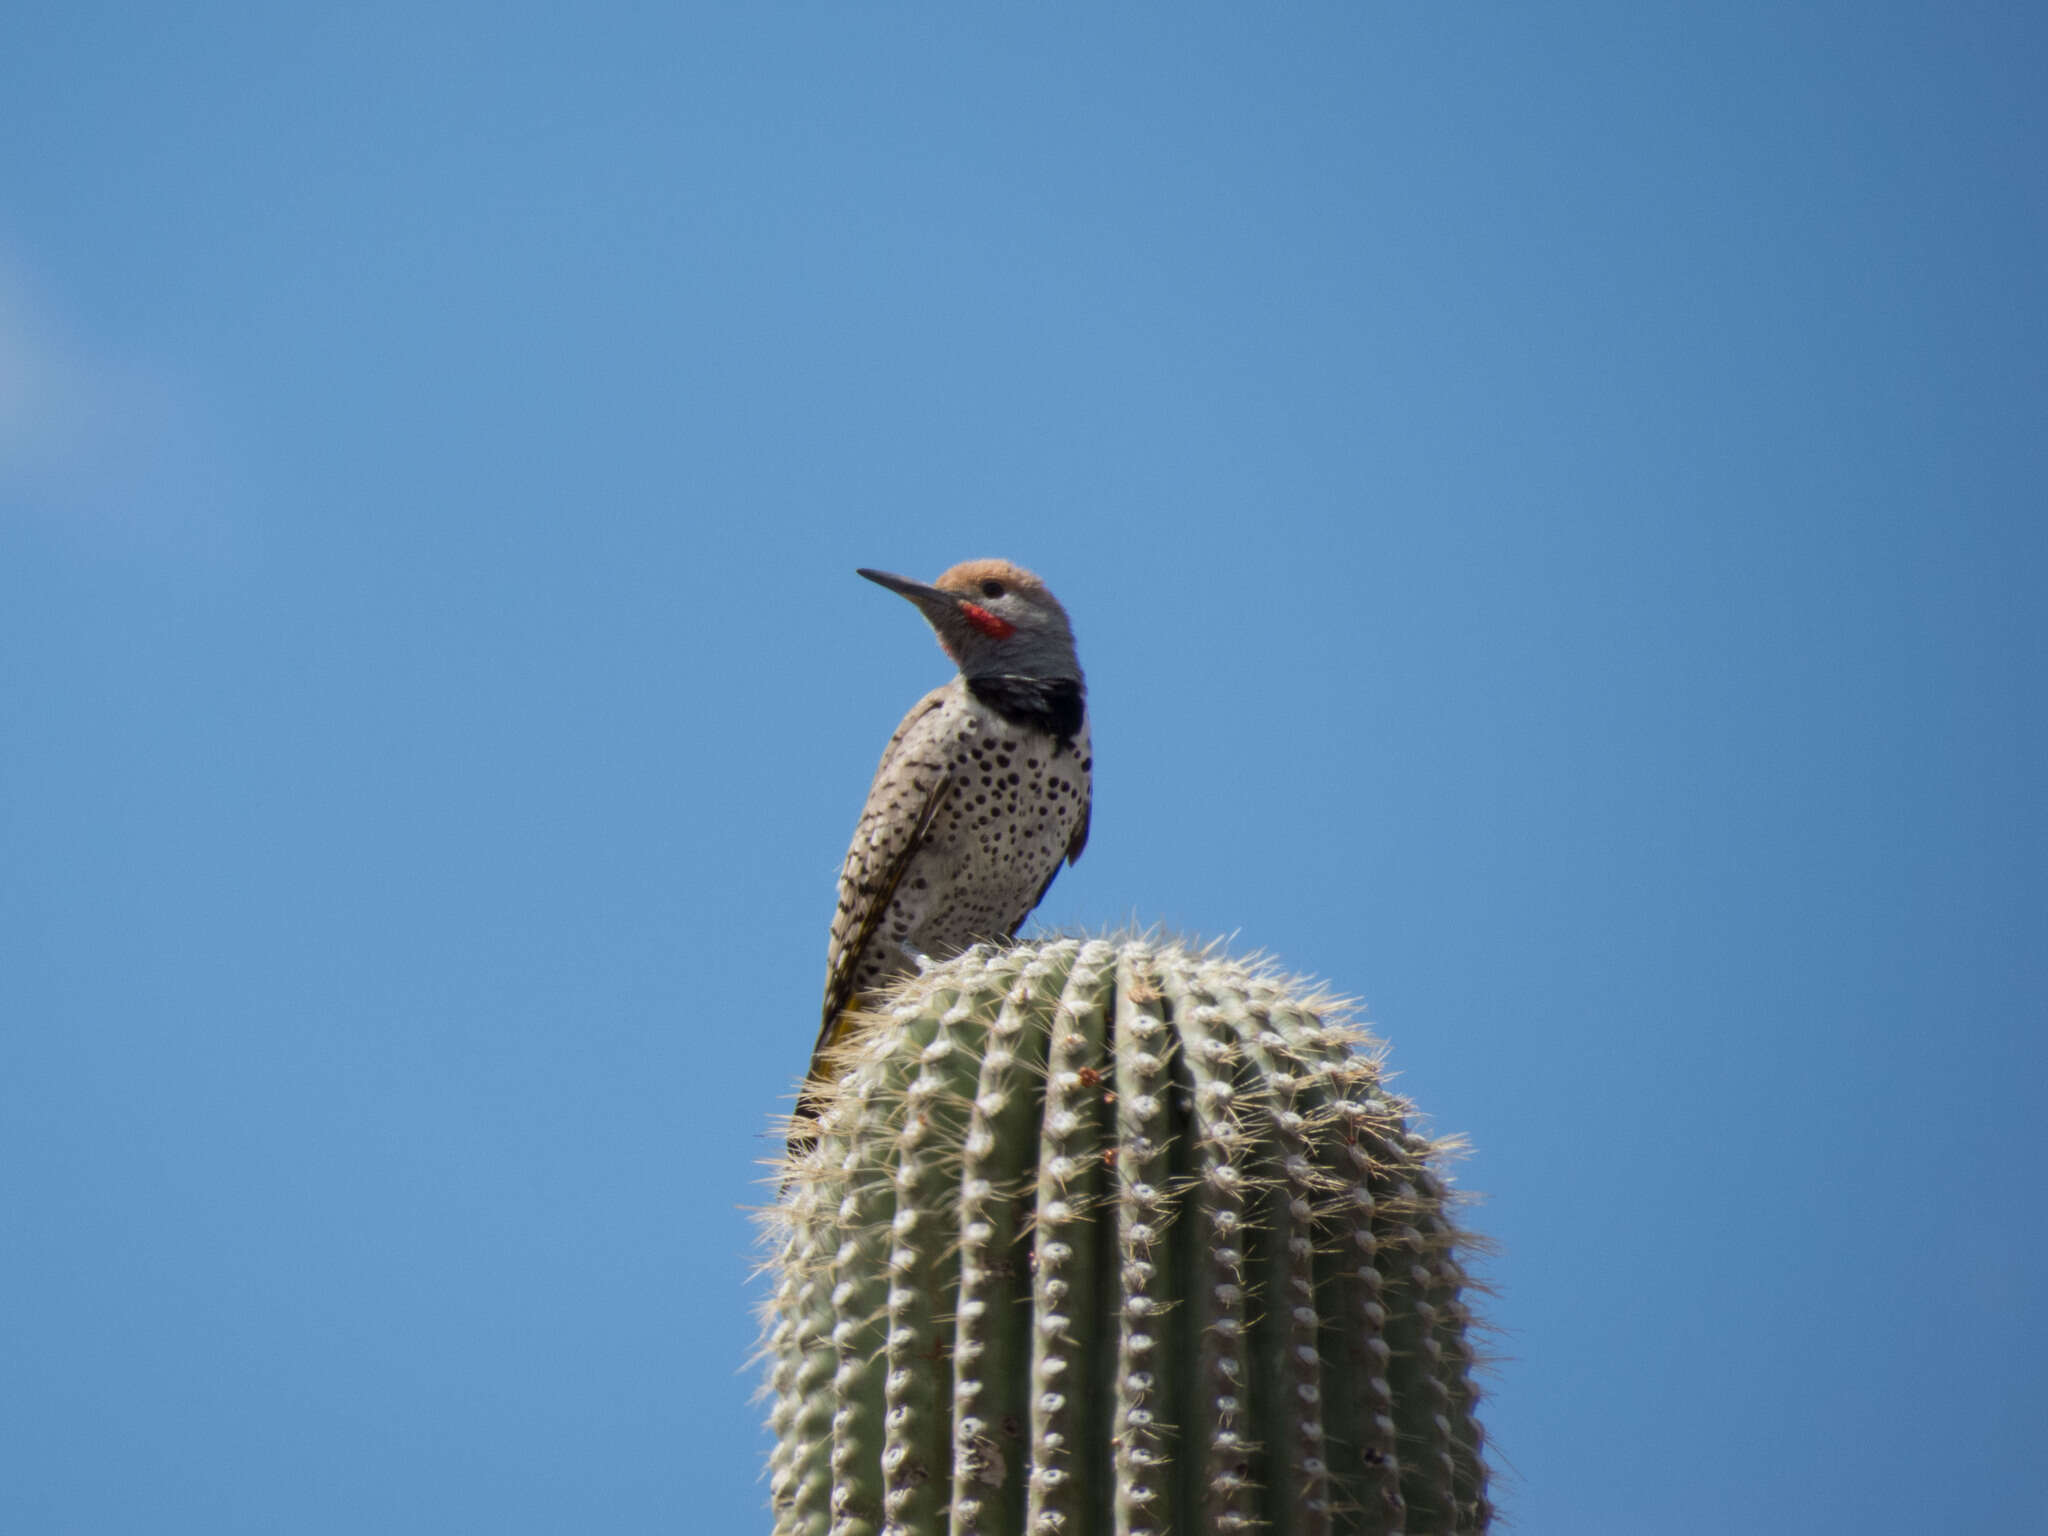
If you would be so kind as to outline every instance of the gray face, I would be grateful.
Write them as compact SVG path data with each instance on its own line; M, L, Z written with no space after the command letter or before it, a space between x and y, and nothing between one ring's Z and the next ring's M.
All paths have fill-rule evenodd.
M913 601L930 622L944 647L966 677L1005 675L1082 679L1068 618L1060 604L1034 575L1004 561L980 560L953 567L931 586L881 571L862 569L859 574Z

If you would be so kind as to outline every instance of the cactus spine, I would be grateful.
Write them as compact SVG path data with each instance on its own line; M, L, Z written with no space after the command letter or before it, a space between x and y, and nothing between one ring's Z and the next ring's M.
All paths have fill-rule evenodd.
M1413 1132L1341 1009L1254 968L1165 944L1063 941L971 950L900 985L846 1053L814 1147L784 1170L786 1193L770 1214L776 1283L764 1320L776 1448L769 1464L776 1536L1174 1536L1259 1530L1295 1535L1482 1532L1490 1520L1460 1243L1433 1143Z

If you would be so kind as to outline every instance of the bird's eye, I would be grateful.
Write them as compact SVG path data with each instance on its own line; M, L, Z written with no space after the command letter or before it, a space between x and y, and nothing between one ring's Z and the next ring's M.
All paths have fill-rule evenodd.
M1005 587L1001 582L994 580L987 580L981 583L980 589L983 595L988 598L998 598L1004 595Z

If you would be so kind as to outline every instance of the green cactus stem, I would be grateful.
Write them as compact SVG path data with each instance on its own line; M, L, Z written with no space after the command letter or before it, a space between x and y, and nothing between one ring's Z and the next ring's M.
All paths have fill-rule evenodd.
M769 1478L776 1536L1181 1536L1266 1530L1277 1536L1423 1536L1484 1531L1490 1522L1467 1279L1439 1145L1410 1129L1408 1106L1382 1088L1378 1058L1340 1005L1260 968L1159 942L1058 941L971 950L899 985L852 1035L823 1098L817 1140L776 1173L783 1197L768 1214L775 1284L763 1318L774 1447Z

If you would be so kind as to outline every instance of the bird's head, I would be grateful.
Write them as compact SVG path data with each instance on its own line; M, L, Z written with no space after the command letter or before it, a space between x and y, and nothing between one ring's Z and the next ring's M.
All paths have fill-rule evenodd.
M966 677L1005 675L1082 680L1072 632L1065 610L1036 575L1004 560L982 559L955 565L928 586L884 571L863 568L857 573L913 602L932 625L943 647Z

